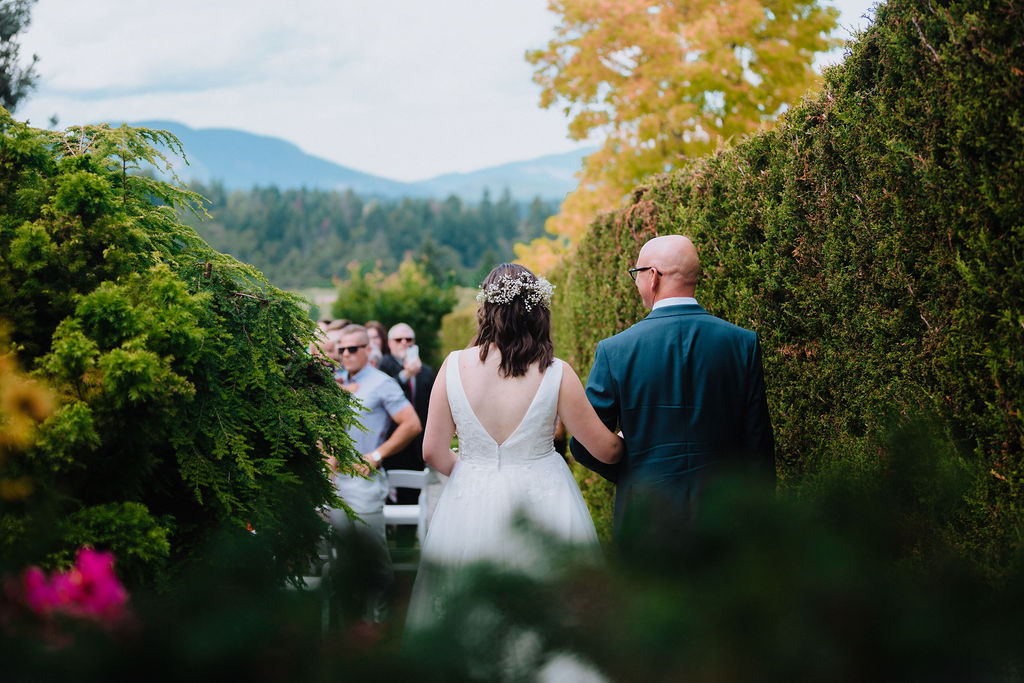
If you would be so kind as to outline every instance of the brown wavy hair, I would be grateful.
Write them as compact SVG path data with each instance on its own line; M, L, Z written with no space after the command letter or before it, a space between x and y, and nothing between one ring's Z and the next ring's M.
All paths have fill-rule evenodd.
M516 296L511 302L502 304L482 302L477 312L478 331L471 344L480 346L480 358L482 362L486 360L492 343L500 353L499 373L506 377L524 376L532 362L538 362L542 371L550 366L554 359L553 345L550 333L550 309L543 305L534 305L528 310L521 296ZM526 273L531 280L536 281L536 276L529 269L517 264L505 263L495 267L484 280L481 286L485 289L505 276L517 278Z

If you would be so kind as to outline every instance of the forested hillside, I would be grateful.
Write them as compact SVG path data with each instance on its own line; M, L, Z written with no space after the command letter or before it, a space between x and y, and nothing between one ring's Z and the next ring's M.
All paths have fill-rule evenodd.
M424 258L437 281L472 281L477 270L512 258L512 244L531 240L543 233L545 220L558 210L557 202L536 198L531 202L515 201L507 191L495 202L486 191L477 203L468 203L453 195L442 201L431 199L366 199L351 191L340 192L270 187L231 191L219 184L194 184L191 188L211 201L207 209L212 218L205 221L188 214L181 219L196 229L214 248L255 266L279 287L291 289L330 285L332 278L346 276L349 262L379 265L385 271L393 271L407 252Z

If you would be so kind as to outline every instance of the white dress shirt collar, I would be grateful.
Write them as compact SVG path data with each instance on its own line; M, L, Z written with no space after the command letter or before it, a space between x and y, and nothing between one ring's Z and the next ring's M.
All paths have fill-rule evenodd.
M658 301L653 304L652 310L667 306L684 305L697 305L698 303L694 297L669 297Z

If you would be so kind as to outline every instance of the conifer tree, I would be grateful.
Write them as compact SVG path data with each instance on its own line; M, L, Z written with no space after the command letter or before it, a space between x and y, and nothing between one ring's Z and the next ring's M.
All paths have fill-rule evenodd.
M168 166L157 146L181 152L180 143L167 133L125 127L87 126L56 133L27 127L0 108L0 319L9 324L11 344L21 364L54 389L58 407L40 427L38 441L23 457L6 459L4 477L32 481L34 494L20 502L0 502L0 556L17 566L32 563L54 566L70 562L77 547L89 544L116 552L119 569L131 584L171 577L216 535L256 533L279 577L304 567L326 527L316 508L339 503L329 482L322 451L349 463L355 456L345 431L353 416L348 397L333 381L330 369L306 352L316 330L301 299L272 287L256 269L214 251L177 218L176 207L202 212L199 195L136 172L145 165Z

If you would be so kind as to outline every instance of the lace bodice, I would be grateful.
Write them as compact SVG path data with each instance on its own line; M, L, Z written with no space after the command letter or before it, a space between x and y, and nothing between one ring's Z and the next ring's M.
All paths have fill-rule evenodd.
M459 350L451 353L447 363L446 385L448 397L459 440L459 460L467 464L493 466L499 468L527 463L538 458L549 456L554 453L553 438L557 414L557 405L563 365L558 359L546 370L532 402L515 430L500 444L496 443L480 422L469 403L462 384L458 358Z

